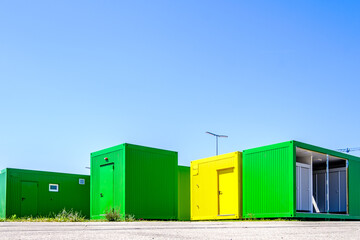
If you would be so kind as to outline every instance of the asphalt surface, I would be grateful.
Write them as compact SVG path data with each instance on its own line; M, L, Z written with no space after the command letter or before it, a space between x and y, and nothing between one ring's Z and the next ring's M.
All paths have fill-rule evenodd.
M0 239L49 239L53 240L66 239L327 239L360 239L360 222L310 222L288 221L235 221L233 222L119 222L115 223L101 222L71 223L50 223L6 222L0 223Z

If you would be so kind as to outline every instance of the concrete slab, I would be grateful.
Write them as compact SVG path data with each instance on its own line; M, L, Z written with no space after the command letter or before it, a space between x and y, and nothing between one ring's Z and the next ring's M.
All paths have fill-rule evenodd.
M360 222L310 222L288 221L245 221L223 222L217 222L118 222L114 223L102 222L70 223L32 223L6 222L0 223L0 239L49 239L53 240L72 239L273 239L344 239L360 239Z

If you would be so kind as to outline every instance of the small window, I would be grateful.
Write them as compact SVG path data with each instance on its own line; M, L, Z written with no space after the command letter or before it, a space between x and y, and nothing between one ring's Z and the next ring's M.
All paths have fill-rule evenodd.
M85 185L85 179L79 179L79 184L81 185Z
M52 192L58 192L59 190L59 185L57 184L49 184L49 191Z

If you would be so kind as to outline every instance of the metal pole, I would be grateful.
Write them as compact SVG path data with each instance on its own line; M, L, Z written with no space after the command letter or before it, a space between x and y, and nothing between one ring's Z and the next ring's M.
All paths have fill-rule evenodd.
M218 136L216 136L216 155L218 155Z
M310 162L311 160L310 169L310 191L311 195L310 200L311 211L309 212L313 213L313 209L314 209L312 202L313 196L313 179L314 181L313 176L313 157L311 154L311 158Z
M206 133L216 137L216 155L218 155L218 139L219 137L223 137L227 138L229 136L223 135L219 135L214 133L208 132L206 132Z
M328 214L329 212L329 155L327 155L326 168L326 208Z
M349 171L348 166L349 166L348 164L348 160L346 160L346 214L350 213L349 212L349 192L348 190L349 188L348 185L349 187L348 182L348 169Z

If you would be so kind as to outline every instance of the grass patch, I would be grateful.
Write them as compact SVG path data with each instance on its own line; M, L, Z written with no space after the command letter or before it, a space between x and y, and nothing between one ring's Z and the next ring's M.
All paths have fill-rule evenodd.
M85 217L80 213L82 212L77 212L72 210L68 211L65 209L64 209L54 217L57 222L83 222L85 221Z
M121 213L120 215L120 212L121 211L113 209L115 210L106 210L105 213L105 217L107 221L115 221L113 222L120 221L123 217Z
M135 216L130 214L127 214L125 217L125 221L130 222L138 221L135 219Z
M24 217L19 217L15 214L10 217L11 218L3 219L3 222L54 222L83 222L87 220L80 212L73 211L73 209L69 210L64 209L57 214L53 213L46 217L40 216L32 217L34 216Z
M107 221L113 222L124 221L128 222L132 222L136 221L135 216L131 214L126 214L124 215L120 213L120 210L116 209L114 209L109 211L110 210L105 211L105 217Z

